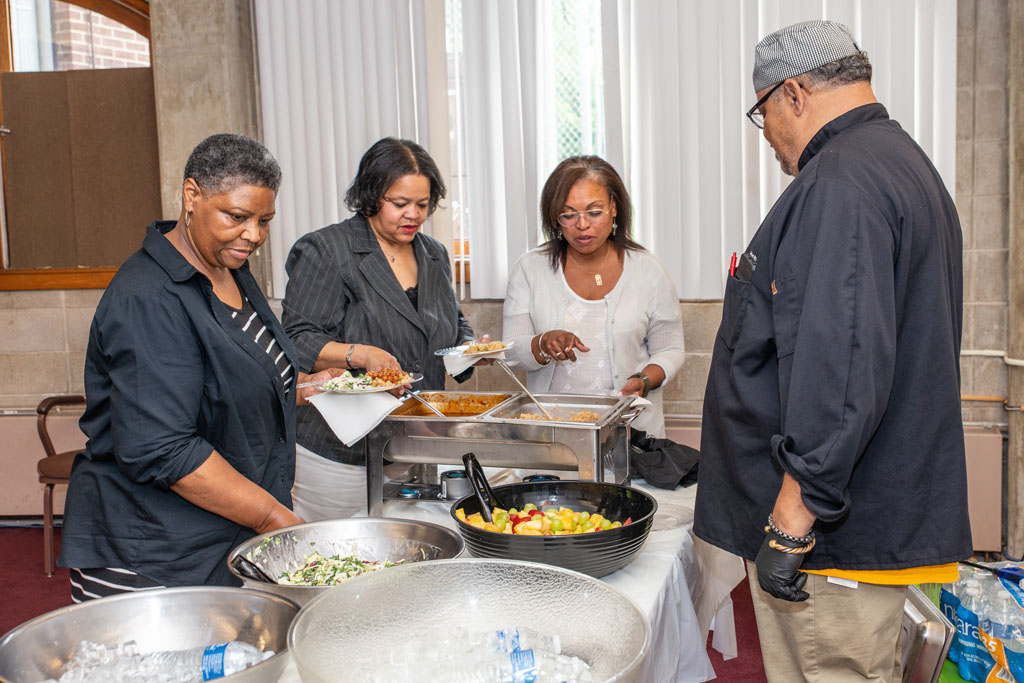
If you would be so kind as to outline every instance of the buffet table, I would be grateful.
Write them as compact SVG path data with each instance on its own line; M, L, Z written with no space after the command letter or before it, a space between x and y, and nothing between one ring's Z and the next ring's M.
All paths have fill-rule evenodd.
M736 641L730 592L746 576L743 563L739 558L694 538L691 531L696 486L668 491L647 486L642 481L633 483L654 497L660 503L653 528L643 549L628 566L601 579L636 602L647 615L653 628L651 648L639 680L644 683L697 683L714 679L715 675L705 648L709 629L714 628L713 646L726 658L736 657ZM383 516L423 520L455 528L448 505L424 502L388 501ZM292 662L278 683L299 683L300 679Z

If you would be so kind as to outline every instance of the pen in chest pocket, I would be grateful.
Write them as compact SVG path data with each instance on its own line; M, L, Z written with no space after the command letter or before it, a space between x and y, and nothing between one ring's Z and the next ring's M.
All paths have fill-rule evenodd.
M737 262L733 271L736 278L742 281L750 281L756 267L756 256L748 252L742 255Z

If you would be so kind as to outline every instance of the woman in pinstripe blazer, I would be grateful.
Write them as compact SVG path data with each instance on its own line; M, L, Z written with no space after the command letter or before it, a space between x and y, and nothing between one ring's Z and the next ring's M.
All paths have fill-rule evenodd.
M298 351L301 371L331 367L366 369L397 368L424 374L422 389L443 389L445 372L442 362L433 352L475 338L454 294L447 251L441 243L419 231L445 193L445 185L433 160L418 143L387 137L374 144L361 159L356 177L346 194L346 205L357 215L304 236L294 244L286 264L289 279L283 304L283 324ZM346 517L365 507L365 465L362 441L348 448L336 438L320 415L311 405L297 414L297 472L293 496L296 512L306 520ZM467 379L471 370L455 379Z

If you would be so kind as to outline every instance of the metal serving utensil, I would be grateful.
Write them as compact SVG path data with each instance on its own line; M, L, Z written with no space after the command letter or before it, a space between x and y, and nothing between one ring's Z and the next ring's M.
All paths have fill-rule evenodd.
M232 565L242 575L253 580L274 584L278 583L275 579L271 578L258 564L241 554L238 554L232 561Z
M446 417L445 415L429 402L415 393L416 392L406 392L406 394L410 396L425 406L437 416L442 418Z
M504 360L499 359L495 359L494 364L502 368L527 395L546 417L550 420L557 420L521 382Z
M492 511L493 507L503 507L497 499L489 485L485 474L474 453L470 452L462 456L466 474L469 479L480 505L480 513L484 521L493 523Z

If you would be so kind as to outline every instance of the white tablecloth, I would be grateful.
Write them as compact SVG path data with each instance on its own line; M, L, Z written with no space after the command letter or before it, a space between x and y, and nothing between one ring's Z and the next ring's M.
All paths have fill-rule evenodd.
M639 680L644 683L698 683L714 679L715 675L705 647L709 630L714 627L713 646L727 659L736 657L736 638L730 592L746 575L741 559L696 539L691 532L692 523L685 523L675 528L651 531L643 549L628 566L601 579L636 602L646 613L651 622L653 638L650 652ZM434 503L391 501L385 504L385 516L424 520L455 528L448 506ZM696 487L667 491L646 486L642 481L638 486L652 495L664 509L686 514L691 519ZM300 677L291 661L278 683L299 683Z

